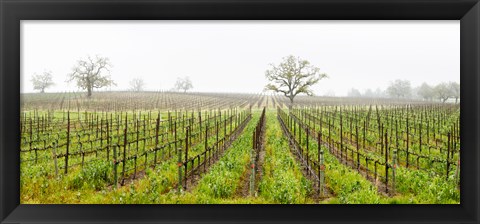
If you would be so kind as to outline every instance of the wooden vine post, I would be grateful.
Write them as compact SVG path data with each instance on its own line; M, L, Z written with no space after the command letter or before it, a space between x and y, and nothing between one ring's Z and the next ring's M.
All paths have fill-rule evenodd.
M178 169L178 193L181 193L182 187L183 189L182 184L182 165L183 167L182 160L182 156L181 149L179 148L177 149L178 159L177 163Z
M366 124L366 120L364 120L363 125L364 129L363 127L363 143L362 145L365 150L366 148L366 129L367 125Z
M449 131L447 137L448 137L447 142L447 150L446 167L446 180L448 180L449 173L450 167L450 152L451 148L450 147L451 138L451 134Z
M409 166L409 122L408 111L407 109L407 113L406 128L406 135L407 133L406 140L406 168L410 167Z
M216 141L215 145L216 143L216 148L214 152L214 159L217 159L218 158L219 142L219 123L220 122L216 121Z
M331 122L329 117L328 122L328 140L327 138L328 142L327 143L329 148L330 154L332 151L332 145L331 140L332 142L331 135Z
M158 140L159 134L159 126L160 118L160 114L159 112L158 117L156 120L155 136L155 140L154 157L154 163L153 161L154 168L156 166L157 162L157 154L159 139ZM163 138L163 135L162 136Z
M126 157L127 141L127 123L125 123L124 136L123 153L122 170L122 185L124 185L125 178L126 164Z
M460 164L460 159L458 159L457 164L455 176L455 182L458 186L459 184L459 180Z
M208 128L209 130L208 124L209 123L205 122L206 123L205 134L204 139L205 137L205 143L204 145L205 149L205 153L204 164L203 162L204 166L204 172L206 172L207 157L208 149Z
M340 157L343 161L343 121L342 114L342 110L340 107ZM345 163L346 165L346 161L344 161Z
M324 197L324 193L325 177L324 171L325 173L324 157L324 153L322 149L320 149L319 157L320 157L319 163L320 165L319 169L320 171L319 179L320 185L319 187L320 191L320 197Z
M114 173L114 188L117 188L118 179L117 170L117 163L118 165L117 158L117 150L118 146L117 144L114 148L113 146L113 159L114 157L113 163L114 169L113 167Z
M251 157L250 159L251 163L251 167L250 184L250 196L252 196L254 195L255 177L255 154L256 138L256 134L254 130L253 132L253 144L251 152Z
M291 118L292 118L293 132L293 137L296 137L296 120L294 120L292 115L294 114L290 114Z
M187 185L187 180L188 162L188 158L189 144L189 140L190 126L187 126L186 130L185 141L185 164L184 162L185 169L184 173L185 172L184 176L185 180L184 186L183 186L186 191Z
M398 128L398 121L396 118L395 123L395 138L396 150L395 148L396 153L395 152L394 156L398 156L397 153L398 154L399 144ZM397 157L395 160L394 158L395 163L397 163L397 159L398 161Z
M223 140L224 138L223 145L222 151L225 150L226 146L227 130L227 122L228 118L229 117L225 116L224 125L223 124L224 129L224 133Z
M306 161L307 169L309 169L310 171L309 162L309 131L307 126L306 135ZM310 172L307 172L307 175L310 176Z
M422 126L420 125L422 125L420 122L419 127L419 145L420 155L422 152Z
M393 161L392 178L392 188L393 192L395 192L396 184L396 176L397 160L397 150L396 148L393 152Z
M386 193L388 193L388 170L389 166L388 161L388 151L389 153L388 146L388 136L386 131L385 134L385 165L385 181Z
M302 133L301 120L298 120L298 125L299 139L299 145L303 144L302 143L302 135L301 131Z
M82 157L81 162L81 167L83 171L84 164L84 160L85 154L83 150L83 144L82 142L78 142L79 146L79 150L77 150L81 153Z
M69 153L70 137L70 114L68 110L67 117L67 141L66 146L65 163L65 174L69 173L68 172L68 161Z
M356 144L357 160L357 170L361 169L360 168L360 153L359 148L358 133L358 127L359 126L355 125L356 137ZM353 161L353 157L352 155L352 159Z
M55 171L55 177L58 177L58 170L57 159L56 150L58 143L58 138L56 141L51 144L53 145L52 149L54 161Z
M136 151L134 157L134 170L133 179L136 179L137 167L137 160L139 145L139 128L140 130L139 125L139 121L137 117L135 128L136 130L136 149L135 149Z
M174 150L177 150L177 154L179 150L179 149L177 145L177 123L175 120L174 126L174 130L175 128L174 133ZM169 151L170 153L170 148Z
M110 158L110 143L109 128L109 123L107 118L106 123L106 136L107 144L106 148L107 156L107 161L111 160L110 159L109 156Z

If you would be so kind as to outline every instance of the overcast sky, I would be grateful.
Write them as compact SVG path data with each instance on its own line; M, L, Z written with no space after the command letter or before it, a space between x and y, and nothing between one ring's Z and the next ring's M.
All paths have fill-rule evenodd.
M298 56L309 61L330 76L312 88L316 95L334 92L338 96L346 95L350 88L355 88L360 90L381 88L385 89L393 79L409 79L414 87L424 82L435 84L446 81L460 81L460 21L221 21L55 21L21 21L21 65L21 92L34 92L30 79L34 73L40 74L47 70L52 71L56 85L48 89L47 92L66 91L78 91L73 82L69 84L65 82L77 60L90 55L98 55L108 57L113 65L111 75L118 85L110 90L124 90L129 88L129 81L137 77L145 80L147 90L170 90L178 77L189 76L194 86L192 91L209 92L231 92L260 93L266 84L265 73L271 63L277 64L287 55Z

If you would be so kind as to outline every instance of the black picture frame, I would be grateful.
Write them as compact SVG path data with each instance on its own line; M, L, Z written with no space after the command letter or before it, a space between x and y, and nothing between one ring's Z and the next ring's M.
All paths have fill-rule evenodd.
M288 0L127 0L109 1L105 0L0 0L1 30L0 93L0 223L171 223L314 223L371 223L375 222L388 223L479 223L480 137L479 129L480 45L480 4L478 0ZM184 20L333 20L460 20L461 32L461 80L461 143L463 151L461 155L461 205L20 205L19 192L19 162L20 70L20 20L163 20L179 19Z

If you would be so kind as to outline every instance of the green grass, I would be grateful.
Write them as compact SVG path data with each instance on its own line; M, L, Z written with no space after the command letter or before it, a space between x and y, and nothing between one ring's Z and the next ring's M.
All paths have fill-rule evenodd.
M266 152L265 161L263 165L263 169L264 175L259 185L259 191L261 196L276 203L286 204L299 203L311 203L312 201L308 197L308 195L312 189L311 187L312 183L302 175L299 164L295 160L289 149L289 145L287 140L283 135L280 125L276 117L276 113L270 111L266 113L266 143L265 148Z

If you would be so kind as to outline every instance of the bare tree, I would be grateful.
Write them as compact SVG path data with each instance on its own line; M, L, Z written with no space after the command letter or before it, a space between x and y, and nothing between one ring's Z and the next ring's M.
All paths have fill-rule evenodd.
M460 84L456 82L449 82L448 85L450 89L451 97L454 98L455 98L455 103L457 103L459 98L460 98Z
M48 88L54 84L52 77L51 71L44 71L43 74L40 75L34 74L31 80L32 81L34 90L40 90L40 93L44 93L46 88Z
M347 94L348 97L353 97L357 98L362 97L362 95L358 89L352 88L351 88Z
M374 97L377 98L385 98L386 96L386 95L385 91L379 88L377 88L374 93Z
M293 104L294 98L299 94L303 93L310 96L314 94L310 87L317 83L322 79L327 77L325 73L320 73L320 69L310 64L310 62L291 55L290 56L284 57L282 62L277 66L270 64L271 68L264 73L270 83L265 86L266 90L282 93L290 99L290 108Z
M136 79L132 79L129 84L130 84L130 87L131 91L139 92L143 90L145 84L143 80L144 79L138 78L134 78Z
M185 78L177 78L177 80L175 84L174 89L179 90L183 90L184 93L190 89L194 88L193 87L193 85L189 77L187 76L183 77Z
M423 84L419 87L417 92L420 97L425 100L429 100L433 99L435 95L434 96L434 91L433 87L432 87L426 83L421 83Z
M398 80L393 81L387 89L388 90L386 90L389 96L396 98L409 98L411 95L412 90L411 87L410 81L406 80L402 80L396 79Z
M363 95L363 97L368 98L374 98L374 94L375 95L373 91L371 91L373 90L369 88L367 89L366 89Z
M442 101L442 103L444 103L453 95L451 89L450 89L448 84L446 83L440 83L434 87L434 94L436 97L438 99Z
M86 60L81 59L77 61L77 64L72 68L73 72L68 75L69 77L68 82L75 80L78 87L82 89L87 90L87 96L90 97L95 87L96 88L100 88L109 86L116 85L112 79L111 79L109 74L103 74L105 73L109 73L112 66L108 58L106 57L101 57L97 56L92 59L89 55Z

